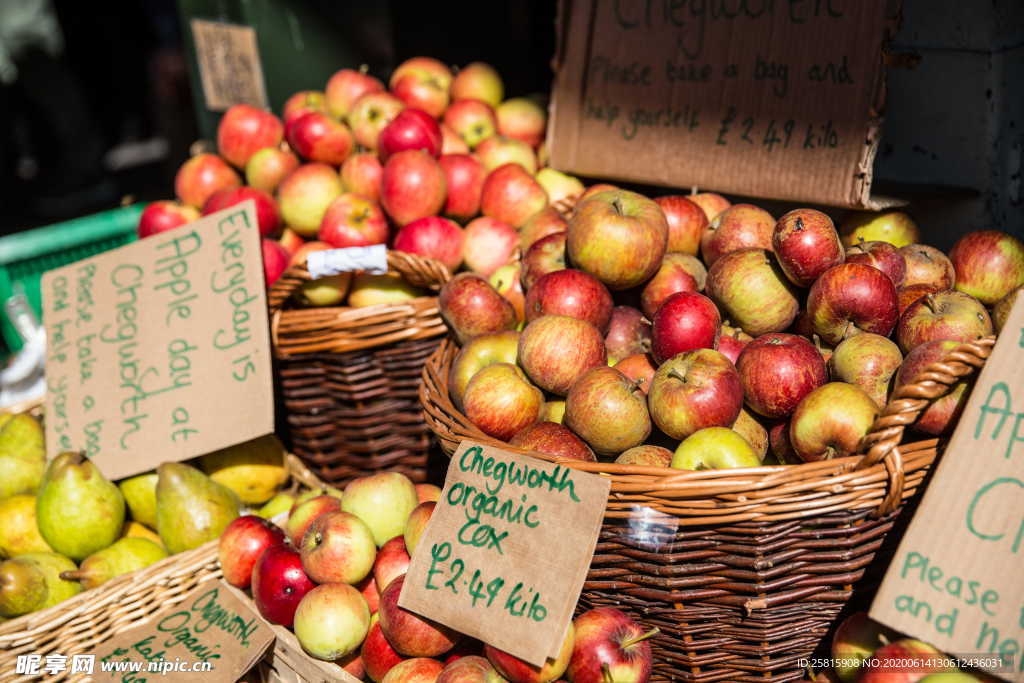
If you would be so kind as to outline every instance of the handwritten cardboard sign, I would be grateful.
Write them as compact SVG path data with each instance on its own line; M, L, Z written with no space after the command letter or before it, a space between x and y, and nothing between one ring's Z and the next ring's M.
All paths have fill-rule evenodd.
M192 18L191 23L203 93L207 108L213 111L224 111L236 104L249 104L263 108L267 108L267 95L255 31L252 27Z
M184 600L157 613L144 624L122 632L97 647L93 681L193 681L200 679L234 681L253 666L275 639L270 626L256 612L250 601L242 599L221 580L213 578L194 589ZM140 663L141 670L132 671Z
M593 554L611 486L608 479L465 440L453 455L441 497L413 556L398 605L479 639L537 666L557 654L569 625Z
M870 616L1010 681L1024 681L1024 581L1021 570L1024 565L1024 346L1024 299L1018 299L974 388L955 431L874 600Z
M879 138L883 92L882 48L886 25L886 0L849 0L766 2L651 2L647 0L562 0L559 17L559 45L548 135L552 167L584 175L684 188L697 185L726 193L845 206L878 206L886 202L870 197L872 166Z
M268 434L274 429L273 397L268 323L260 243L254 204L250 201L164 233L46 273L42 280L43 314L48 340L46 367L46 439L49 456L68 450L84 451L111 480L150 470L164 461L180 461Z

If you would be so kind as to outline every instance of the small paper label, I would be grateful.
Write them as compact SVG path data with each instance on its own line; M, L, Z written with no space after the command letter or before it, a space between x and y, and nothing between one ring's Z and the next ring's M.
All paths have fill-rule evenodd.
M252 27L192 18L191 25L203 94L208 109L212 111L224 111L236 104L248 104L262 108L267 108L266 91L255 31Z
M398 605L480 640L537 666L557 655L569 625L593 556L611 484L607 478L465 440L452 457L441 496L413 556Z
M386 251L386 246L381 244L361 247L352 247L312 252L307 257L307 265L311 278L315 279L346 272L360 271L372 274L384 274L388 272Z

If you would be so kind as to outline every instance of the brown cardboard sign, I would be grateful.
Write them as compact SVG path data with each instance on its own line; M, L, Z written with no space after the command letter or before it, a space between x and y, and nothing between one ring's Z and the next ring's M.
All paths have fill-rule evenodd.
M97 646L93 681L193 681L204 678L221 681L234 681L253 666L275 639L272 629L256 612L250 601L242 599L221 580L213 579L202 584L186 596L184 600L157 613L144 624L122 632Z
M249 104L263 108L267 108L267 96L255 31L252 27L192 18L191 23L204 98L208 109L215 111L224 111L236 104Z
M974 388L955 431L871 606L870 616L1009 681L1024 681L1024 582L1021 571L1024 554L1024 362L1024 300L1018 299Z
M636 0L562 0L559 18L559 43L548 133L552 167L590 176L685 188L700 186L727 193L841 206L873 206L870 196L872 166L879 138L884 80L882 49L887 27L886 0L692 2Z
M62 451L84 451L109 479L118 479L154 468L164 461L181 461L271 433L275 429L268 320L260 241L254 202L248 201L178 228L46 273L42 279L43 314L48 340L46 367L46 444L51 457Z
M593 554L610 490L609 479L465 440L452 457L442 494L412 558L398 605L483 641L537 666L557 654L569 625Z

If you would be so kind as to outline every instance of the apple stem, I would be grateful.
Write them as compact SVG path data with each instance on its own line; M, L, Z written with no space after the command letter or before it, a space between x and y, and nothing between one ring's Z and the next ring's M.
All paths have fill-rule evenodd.
M617 196L611 203L614 208L618 214L623 215L623 208L620 200Z
M795 224L795 228L793 228L797 231L802 231L806 228L805 227L801 217L797 217Z
M611 673L610 666L606 663L602 663L602 677L603 683L614 683L614 679Z
M925 298L925 304L932 313L936 312L935 311L935 303L933 293L925 294L924 300Z
M624 649L650 638L660 633L660 629L657 626L647 632L623 642L620 647Z
M667 373L669 377L672 377L678 379L684 383L689 383L685 375L681 374L678 370L673 368Z

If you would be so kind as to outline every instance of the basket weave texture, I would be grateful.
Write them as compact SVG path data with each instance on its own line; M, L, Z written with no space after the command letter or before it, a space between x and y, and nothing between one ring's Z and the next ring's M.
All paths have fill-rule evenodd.
M653 679L657 681L795 681L804 677L797 661L812 654L871 563L906 502L916 493L942 446L937 439L904 442L904 432L933 399L946 393L959 381L972 378L991 353L994 337L959 346L940 362L932 364L913 383L898 387L862 443L862 455L797 465L691 472L659 468L561 460L542 454L531 454L576 469L610 477L612 486L605 519L578 609L614 605L648 626L659 626L661 632L652 639L655 657ZM429 425L449 455L464 438L515 451L524 452L483 434L453 404L448 393L447 374L458 347L446 339L425 366L420 399Z
M418 395L422 367L446 332L434 295L405 302L362 307L289 308L293 293L311 278L304 264L289 268L273 286L268 296L272 339L292 449L321 479L340 487L352 479L385 470L401 472L417 483L425 480L430 438L419 408ZM399 275L412 285L435 291L451 277L446 267L435 260L390 250L387 254L389 271Z

